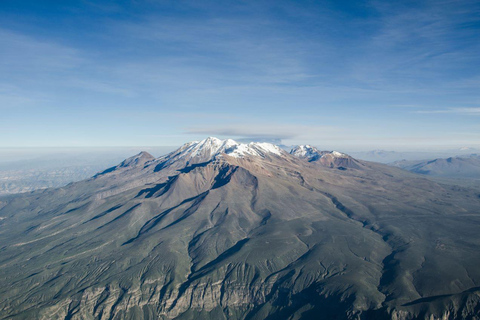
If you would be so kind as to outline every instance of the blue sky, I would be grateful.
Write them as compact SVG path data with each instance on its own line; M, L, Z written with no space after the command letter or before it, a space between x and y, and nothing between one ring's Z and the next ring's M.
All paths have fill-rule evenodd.
M243 139L281 139L284 144L308 143L327 148L344 149L392 149L480 147L480 1L159 1L23 1L1 0L0 5L0 147L56 146L169 146L213 136Z

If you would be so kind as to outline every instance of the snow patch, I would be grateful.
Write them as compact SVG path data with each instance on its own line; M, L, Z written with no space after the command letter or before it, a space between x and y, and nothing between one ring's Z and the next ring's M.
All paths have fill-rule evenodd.
M201 141L196 141L188 143L181 147L176 153L178 158L201 158L206 161L212 159L216 156L222 154L226 154L233 157L240 158L247 156L254 156L265 157L272 154L280 156L284 151L277 146L269 143L254 143L254 142L246 144L239 143L231 139L222 140L214 137L210 137Z
M320 152L315 148L309 145L303 145L295 147L291 150L290 154L301 158L305 158L309 159L320 156Z
M336 157L345 157L346 155L340 152L336 151L332 151L331 154Z
M349 157L345 154L337 151L320 151L316 148L312 146L308 145L301 145L293 148L290 152L291 155L304 159L308 159L306 160L312 161L316 160L325 156L331 156L337 158Z

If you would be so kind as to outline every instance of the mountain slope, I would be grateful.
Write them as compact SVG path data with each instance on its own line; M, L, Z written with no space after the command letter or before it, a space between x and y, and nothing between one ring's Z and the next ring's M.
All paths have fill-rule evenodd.
M156 159L143 153L92 178L60 188L0 198L0 318L79 319L212 319L247 319L326 318L353 319L358 316L366 319L383 318L409 319L431 315L444 316L478 315L478 284L480 277L479 195L472 190L438 184L395 168L356 160L357 168L342 170L301 159L269 144L238 144L233 141L210 138L199 142L189 143L168 155Z
M415 173L423 174L437 177L452 178L467 178L480 179L480 156L474 154L467 157L450 157L445 159L441 158L432 160L416 161L406 161L406 160L394 162L392 165Z

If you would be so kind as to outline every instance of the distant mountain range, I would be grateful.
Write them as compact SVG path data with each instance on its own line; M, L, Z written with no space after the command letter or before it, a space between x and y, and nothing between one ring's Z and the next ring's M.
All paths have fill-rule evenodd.
M290 153L270 143L238 143L232 140L207 139L188 143L167 155L156 158L147 152L142 152L85 180L62 187L0 197L0 319L463 319L480 318L480 193L474 189L442 184L395 167L359 160L337 151L322 151L310 146L296 146Z
M457 156L462 157L466 157L475 152L480 150L472 148L459 148L455 149L440 151L428 150L406 151L399 151L377 150L357 152L350 152L350 155L358 159L382 163L392 163L398 161L404 160L413 161L417 161L421 159L431 159L442 158L455 157Z
M28 192L40 189L61 187L71 182L78 181L91 177L97 172L120 161L134 152L138 152L138 148L126 148L20 148L12 149L0 148L0 194L12 194L24 192ZM172 147L150 147L149 151L160 154L164 154L175 149Z
M415 173L438 177L462 179L480 179L480 155L474 154L464 157L457 157L441 158L432 160L410 161L405 160L394 162L392 165Z

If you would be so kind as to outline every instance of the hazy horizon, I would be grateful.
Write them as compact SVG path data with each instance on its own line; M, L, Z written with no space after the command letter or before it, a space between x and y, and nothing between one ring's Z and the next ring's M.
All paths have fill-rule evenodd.
M445 152L474 153L480 151L480 148L468 146L457 146L453 145L447 146L414 146L375 148L375 146L348 146L341 148L328 148L333 144L329 143L324 144L318 143L310 143L288 144L283 142L267 141L263 140L261 141L255 140L247 141L244 139L233 139L238 143L261 142L265 142L281 146L287 149L299 145L311 145L322 150L331 150L357 152L370 152L375 151L398 152L434 152ZM15 152L33 151L37 150L41 153L51 153L56 151L69 152L74 153L79 151L84 152L92 151L97 152L103 152L123 150L132 150L147 151L154 149L174 150L180 147L184 144L194 141L200 141L204 139L199 139L195 140L189 140L177 145L116 145L94 146L27 146L5 147L0 146L0 150L4 152L10 151ZM222 139L231 139L227 137Z

